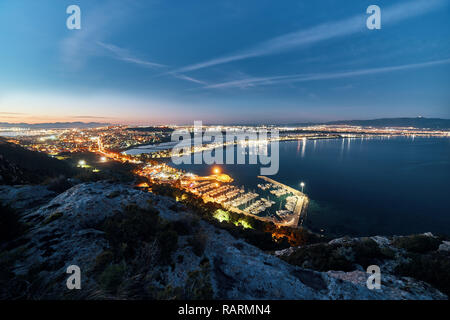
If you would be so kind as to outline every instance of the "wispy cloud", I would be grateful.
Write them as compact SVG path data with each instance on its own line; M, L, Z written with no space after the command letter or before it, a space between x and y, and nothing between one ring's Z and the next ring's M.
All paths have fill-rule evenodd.
M224 82L205 86L202 88L235 88L252 87L288 83L314 81L336 79L384 73L407 70L422 68L446 64L450 64L450 57L449 59L435 60L421 63L393 66L374 68L370 68L351 71L328 73L304 74L286 75L266 77L253 77L232 81Z
M115 45L106 43L97 40L97 44L108 51L108 52L112 54L114 58L122 61L139 65L146 67L153 68L157 68L166 67L166 65L161 64L141 59L138 58L133 55L129 50L122 48L119 47Z
M0 115L23 115L26 113L14 112L0 112Z
M167 65L162 64L145 60L138 58L132 53L128 50L117 46L112 44L106 43L100 41L96 41L98 45L106 50L113 55L113 58L126 62L139 65L140 66L150 68L160 68L167 67ZM187 75L175 72L166 73L178 79L179 79L198 84L205 85L209 84L206 82Z
M204 81L188 76L187 76L183 74L173 73L169 73L172 75L176 78L183 80L184 80L199 84L208 85L208 83Z
M186 72L255 57L270 55L315 44L327 40L357 33L365 30L366 15L362 14L343 20L335 22L326 23L304 30L300 30L282 35L268 40L236 53L179 68L176 72ZM382 25L395 23L406 19L421 15L448 4L448 0L414 0L395 5L382 10Z

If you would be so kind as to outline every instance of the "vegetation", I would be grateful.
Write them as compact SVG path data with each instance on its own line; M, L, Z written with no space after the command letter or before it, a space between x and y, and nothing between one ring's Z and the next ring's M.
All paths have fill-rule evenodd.
M43 153L28 150L18 145L6 142L5 140L0 138L0 154L3 161L8 161L10 167L17 168L16 174L21 176L13 178L18 179L24 183L38 184L49 178L55 178L61 176L69 177L76 173L76 168L72 167L66 162L55 159ZM4 173L0 171L0 176ZM3 181L3 183L8 183L8 181ZM5 175L9 173L6 171Z
M243 239L249 243L258 247L263 250L277 250L286 248L290 246L296 246L309 243L315 243L325 240L303 228L277 227L274 223L267 222L248 216L225 210L220 204L209 202L205 203L202 198L169 185L159 184L151 185L153 193L170 197L181 200L179 202L189 209L203 220L207 221L217 227L226 230L236 237Z
M209 260L205 259L201 264L200 270L189 272L187 281L186 282L184 290L184 299L197 300L210 300L213 296L213 291L211 283L210 274L211 269L210 265Z
M321 243L303 247L296 248L293 253L288 256L281 257L290 264L296 265L315 270L322 271L336 270L337 271L351 271L356 269L356 265L361 265L364 269L373 264L378 264L381 260L393 258L392 253L385 250L381 250L377 243L369 238L351 243L339 244L327 244Z
M23 247L19 247L12 250L0 252L0 300L9 299L12 297L19 298L23 298L24 296L26 285L25 281L16 277L12 271L15 264L20 261L23 256Z
M102 273L99 278L99 282L102 289L108 292L112 293L116 293L119 286L121 284L124 277L125 276L126 266L123 262L120 264L113 264L108 266Z
M158 278L158 274L155 270L161 267L168 267L172 262L172 254L178 248L178 235L173 224L162 220L159 216L159 212L152 207L146 210L130 204L120 213L106 219L101 228L105 232L105 236L111 246L96 257L95 267L91 271L104 291L111 294L119 294L121 290L131 291L136 298L153 297L161 290L150 286L146 287L146 283ZM138 276L130 280L129 275ZM126 295L132 294L128 291Z
M151 243L155 241L158 243L159 251L159 256L161 263L166 263L170 262L171 253L176 250L178 235L173 229L172 225L161 220L156 209L152 208L145 210L140 208L135 205L125 207L124 211L109 218L105 222L102 227L111 246L111 251L113 252L115 261L119 261L123 260L128 261L136 256L140 247L145 243Z
M167 300L210 300L213 296L214 293L212 288L211 279L211 269L210 264L208 259L203 259L200 264L200 269L189 272L187 280L183 287L176 287L168 286L161 290L156 294L156 299Z
M47 186L49 190L59 193L63 192L70 188L77 182L93 182L103 180L108 180L118 182L131 182L137 179L133 172L136 168L136 165L129 163L124 163L113 161L101 162L99 155L90 152L68 153L62 153L56 159L44 153L28 150L18 145L6 142L4 139L0 138L0 184L42 184ZM87 168L78 168L78 161L83 160L90 164Z
M0 244L14 239L22 234L26 229L24 224L20 221L18 213L13 209L9 206L0 204Z
M61 176L46 178L42 183L43 185L47 185L48 189L57 193L61 193L71 188L74 184L70 182L68 178L62 175L59 175Z
M409 255L409 261L402 263L395 268L395 273L401 276L406 276L427 282L447 295L450 296L450 254L447 252L436 251L428 254L421 254L413 253Z
M62 212L57 211L57 212L52 213L51 215L46 218L43 222L43 224L48 224L58 219L63 216Z
M395 237L393 241L393 245L398 248L404 249L407 251L415 253L425 253L437 250L442 239L424 235L410 235L412 236Z
M203 255L206 245L206 240L207 242L206 236L202 233L197 233L189 238L188 241L188 243L191 247L192 245L193 252L199 257Z

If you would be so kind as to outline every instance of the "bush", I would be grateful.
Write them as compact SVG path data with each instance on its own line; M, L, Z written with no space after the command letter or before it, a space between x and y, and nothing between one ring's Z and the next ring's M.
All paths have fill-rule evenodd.
M193 227L191 222L186 219L182 219L184 220L177 220L173 222L172 221L172 226L173 230L177 232L180 235L187 235L192 233L192 231Z
M62 212L57 211L57 212L52 213L51 215L46 218L43 222L43 224L48 224L52 222L57 220L58 219L63 216Z
M130 205L125 208L123 212L108 218L103 225L103 229L111 246L116 262L121 260L130 261L134 259L141 248L147 243L152 243L156 240L159 250L159 262L165 264L171 262L171 254L176 250L178 241L178 234L173 229L172 224L168 223L163 223L159 217L157 210L153 208L146 210L140 208L135 205Z
M171 261L171 256L173 252L177 249L178 245L178 235L175 231L168 229L169 230L164 230L158 233L157 238L160 249L160 263L163 264L169 264Z
M153 291L156 291L155 298L158 300L176 300L183 299L184 293L184 291L182 287L173 287L169 285L162 290L158 290L156 289Z
M124 263L120 264L114 264L107 267L102 273L99 278L99 282L102 289L108 292L112 293L116 293L118 288L122 282L124 275L125 277L125 271L126 267Z
M0 242L4 242L12 240L21 235L25 230L25 225L19 220L19 216L17 212L9 206L7 206L0 204Z
M149 242L155 235L158 229L159 221L158 211L154 209L146 210L141 209L135 205L130 205L125 208L123 212L108 218L103 225L102 229L106 232L106 237L112 246L117 249L127 247L128 250L133 250L142 241Z
M42 183L47 186L48 189L57 193L61 193L71 188L74 185L64 176L57 176L59 177L52 178L48 178Z
M360 265L365 269L370 265L375 264L380 260L384 258L388 258L380 249L377 243L373 239L367 238L356 242L350 245L354 253L354 262Z
M369 265L378 264L380 260L388 259L392 259L394 254L393 250L382 250L375 241L369 238L366 238L356 242L343 244L316 244L298 248L289 256L282 258L289 263L320 271L338 270L341 271L350 271L355 270L355 264L361 265L363 268L367 268Z
M210 265L208 260L204 261L202 264L200 270L192 271L188 273L188 278L185 285L184 292L184 299L195 300L211 300L214 294L211 283L210 270Z
M188 239L188 244L193 247L192 248L194 253L195 254L200 257L201 256L203 255L206 245L206 240L207 240L205 235L201 233L197 233L196 235L192 236Z
M410 254L410 262L403 263L398 265L395 270L395 273L401 276L406 276L427 282L447 295L450 296L450 255L446 252L432 252L434 253L423 255L425 254Z
M105 250L98 255L95 260L94 272L99 272L105 269L109 264L113 262L114 258L114 257L113 253L109 250Z
M282 257L288 263L319 271L326 271L332 270L351 271L353 270L353 263L338 250L338 247L325 244L310 245L312 246L297 248L291 255Z
M431 236L421 235L413 235L409 236L397 237L393 239L393 245L398 248L401 248L414 253L425 253L437 250L441 242L440 240L436 238Z

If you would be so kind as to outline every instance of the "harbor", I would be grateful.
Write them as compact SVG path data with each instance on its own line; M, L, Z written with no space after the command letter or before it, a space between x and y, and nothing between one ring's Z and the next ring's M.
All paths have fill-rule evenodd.
M264 180L266 183L258 185L259 190L250 190L244 186L237 186L232 183L233 179L225 174L221 173L217 167L213 169L214 174L207 176L198 176L190 173L176 176L181 182L182 188L187 191L199 196L206 202L213 202L222 205L224 209L245 215L251 216L262 221L271 222L278 226L298 227L301 215L306 212L308 203L308 197L300 191L286 185L264 176L259 176L256 178Z

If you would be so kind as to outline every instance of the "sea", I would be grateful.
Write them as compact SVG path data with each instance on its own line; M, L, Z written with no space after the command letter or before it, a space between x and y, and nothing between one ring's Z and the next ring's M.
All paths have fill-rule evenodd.
M381 137L305 140L279 142L279 173L269 177L301 191L300 183L304 182L304 191L311 200L302 224L313 231L331 236L343 236L400 235L429 232L450 235L450 137L405 137ZM201 175L208 175L212 173L212 168L216 166L234 179L233 185L243 186L248 190L261 192L257 185L265 182L257 178L260 173L261 164L250 164L221 164L217 165L195 164L179 164L169 163L175 167Z

